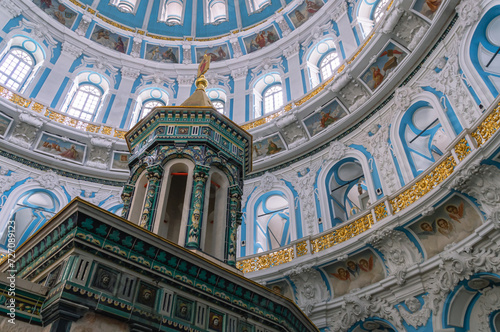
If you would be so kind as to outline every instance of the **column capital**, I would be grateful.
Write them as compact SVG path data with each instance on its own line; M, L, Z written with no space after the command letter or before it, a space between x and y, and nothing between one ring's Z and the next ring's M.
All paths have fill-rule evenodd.
M229 188L230 196L232 199L233 197L239 199L240 201L243 193L243 192L239 185L234 185Z
M149 180L153 178L159 179L162 177L163 173L164 170L162 166L158 165L154 165L147 168L146 169L147 174L146 175L147 179Z
M208 175L210 168L206 166L200 165L195 165L193 176L193 177L195 180L196 181L206 181L208 177Z

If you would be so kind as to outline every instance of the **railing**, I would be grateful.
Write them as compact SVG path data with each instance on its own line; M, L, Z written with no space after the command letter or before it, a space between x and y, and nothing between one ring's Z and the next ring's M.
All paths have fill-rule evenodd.
M54 111L39 103L29 99L27 99L15 93L4 87L0 86L0 98L6 99L15 104L26 109L29 109L53 121L79 130L92 133L97 133L118 138L119 139L124 139L126 131L105 125L82 121L82 120L71 117L65 114Z
M463 162L470 153L487 142L500 128L500 104L497 100L490 112L486 112L478 121L478 125L473 130L465 130L452 142L450 151L438 160L432 168L421 174L411 182L397 192L374 203L369 210L354 220L311 237L300 239L290 245L290 246L273 251L242 258L237 261L237 268L246 273L265 269L287 263L296 258L311 254L315 254L351 239L371 228L375 221L379 222L391 215L396 214L407 208L423 197L452 175L459 164Z

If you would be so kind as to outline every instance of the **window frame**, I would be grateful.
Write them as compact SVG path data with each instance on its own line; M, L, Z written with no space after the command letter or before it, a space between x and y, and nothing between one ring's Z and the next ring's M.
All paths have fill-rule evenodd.
M261 94L262 101L262 105L261 109L262 111L262 115L267 115L273 113L277 111L282 107L283 107L285 103L283 93L283 87L281 82L279 83L274 83L269 85L265 87ZM278 107L274 106L275 102L275 98L274 97L272 98L273 104L273 110L269 111L266 110L266 97L270 97L265 95L272 89L276 87L280 87L281 99L281 105L277 106ZM277 92L273 93L272 92L272 96L275 96L279 93Z
M252 240L254 241L252 250L254 251L248 254L257 254L260 248L264 252L265 252L277 249L290 244L292 241L294 231L292 227L292 214L293 210L290 203L289 199L285 193L278 189L263 194L259 195L253 206L253 221ZM266 203L272 196L279 196L288 203L287 207L283 209L273 210L265 215L272 214L272 216L265 221L265 229L258 221L258 209L260 205L264 211L267 210ZM269 233L269 226L273 218L277 215L283 218L282 214L284 214L287 220L283 228L283 233L281 237L279 246L277 248L273 248ZM265 237L265 242L266 248L262 248L262 243L256 242L258 229L262 232ZM283 211L287 210L288 214L287 216Z
M336 69L340 67L341 61L340 56L336 49L330 49L330 50L320 58L318 62L319 66L318 66L321 79L321 82L323 82L334 76L335 72ZM329 76L325 77L323 73L323 68L327 66L329 66L331 72ZM328 64L323 65L323 62L332 54L336 55L335 59L333 59L327 63ZM331 65L336 59L337 63L335 67Z
M182 25L184 20L186 4L181 0L162 0L160 5L160 9L158 15L158 21L163 22L168 25L171 26L178 25ZM168 5L172 3L178 3L182 6L182 11L179 19L178 20L174 20L172 19L178 16L169 15L168 10Z
M167 103L163 100L159 98L148 98L150 99L146 99L142 102L140 112L138 118L138 122L141 120L151 112L153 108L158 107L167 106ZM144 114L145 104L149 103L147 102L152 102L154 101L159 103L162 105L157 105L152 107L150 111L148 113Z
M30 77L34 72L38 64L35 57L27 50L21 47L13 46L5 53L0 62L0 69L7 60L7 59L13 52L18 51L22 52L28 55L32 62L32 64L28 64L30 68L23 77L21 81L17 81L12 78L12 72L8 75L4 72L0 72L0 75L3 75L7 77L6 82L12 81L19 85L16 89L12 88L12 86L8 87L6 83L2 83L2 85L9 89L19 92L25 88L26 83ZM15 55L11 55L15 57L20 60L15 66L14 70L18 68L20 61L27 63L22 59Z
M133 7L130 3L130 1L124 0L111 0L109 4L117 8L120 12L128 14L132 14L135 15L139 6L141 0L135 0ZM130 10L125 9L130 7Z
M271 5L271 0L265 0L263 1L259 4L257 4L256 0L246 0L245 2L247 7L248 13L249 15L262 12L264 9Z
M225 114L226 112L226 102L224 100L220 99L213 99L211 101L215 109L221 114ZM218 103L222 104L222 111L221 111L216 107L216 103Z
M217 25L228 21L228 5L226 0L206 0L204 1L205 5L205 24L208 24ZM213 17L212 8L216 3L222 3L224 7L224 15L217 18Z
M74 83L78 85L72 95L67 107L66 108L65 113L72 117L77 118L84 121L94 122L101 105L102 105L104 96L105 96L105 92L103 88L98 85L88 81L78 83ZM76 98L81 88L86 86L89 86L97 89L100 93L97 104L96 104L92 113L86 112L84 110L88 100L88 96L85 101L85 102L80 111L80 115L78 116L69 113L72 108ZM92 114L90 119L85 119L81 117L82 113ZM74 108L79 110L76 107Z
M147 115L143 115L144 109L144 104L152 100L156 100L164 104L162 106L168 106L170 102L170 94L166 91L164 87L153 85L154 86L139 87L138 91L135 96L135 104L131 107L132 113L128 121L130 121L129 128L131 128L144 118ZM156 89L161 94L158 96L152 95L155 91Z

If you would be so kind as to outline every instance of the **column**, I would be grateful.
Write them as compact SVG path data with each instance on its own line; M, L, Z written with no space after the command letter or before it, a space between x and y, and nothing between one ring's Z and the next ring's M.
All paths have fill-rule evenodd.
M140 74L140 70L134 68L126 67L122 67L120 71L121 73L122 79L118 88L116 94L114 101L105 123L110 126L117 127L121 124L123 116L124 116L128 101L131 96L131 92L135 81ZM101 110L100 115L98 121L102 121L105 115L105 110ZM129 119L132 113L130 109L127 116Z
M302 84L302 80L300 62L299 56L300 44L296 42L290 46L283 51L283 54L286 58L288 62L288 76L290 84L290 94L291 92L290 100L294 101L293 100L302 96L305 92Z
M12 19L18 17L23 11L17 3L17 1L11 0L6 0L2 1L2 6L0 6L0 9L3 14L4 15L0 15L0 26L3 27Z
M347 56L354 53L358 46L356 40L347 12L348 9L345 2L342 2L340 6L333 11L331 15L332 20L336 22L339 30L339 35L343 45L344 51ZM359 36L361 40L363 36ZM338 50L340 55L340 50Z
M178 86L179 84L178 89L176 101L176 106L180 106L185 100L189 98L191 94L191 90L194 80L194 76L192 75L181 75L177 77Z
M121 196L123 202L122 217L126 219L127 219L129 214L131 201L132 195L135 187L131 185L128 184L124 186Z
M239 186L233 186L229 188L230 203L229 206L229 219L227 223L226 244L226 248L225 252L227 256L226 259L227 264L231 266L236 266L237 233L238 228L241 224L241 219L242 215L241 210L241 204L242 192Z
M234 94L233 117L233 121L240 124L245 122L245 113L246 109L244 103L238 102L236 101L245 101L246 91L246 78L248 74L248 67L243 67L231 71L231 75L234 80Z
M191 201L190 207L190 211L187 228L187 235L186 246L187 248L198 249L200 248L200 239L204 208L204 204L206 189L206 182L208 178L209 168L201 165L196 165L194 171L194 177Z
M68 42L64 42L62 46L62 51L52 70L46 79L46 82L50 82L50 84L44 84L34 98L42 104L48 106L52 103L60 87L64 82L67 76L70 75L69 70L75 61L82 53L82 49ZM43 72L43 68L40 68L39 72ZM67 83L71 86L71 81ZM65 96L61 96L62 101Z
M147 168L147 175L148 185L140 223L139 225L144 228L150 231L152 230L153 223L154 217L156 211L158 194L160 187L161 179L163 172L163 168L159 165L155 165Z

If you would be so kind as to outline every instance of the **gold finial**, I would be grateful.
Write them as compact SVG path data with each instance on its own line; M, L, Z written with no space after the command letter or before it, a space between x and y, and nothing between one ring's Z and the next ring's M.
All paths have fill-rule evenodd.
M197 90L201 89L202 90L206 90L204 89L208 86L208 82L205 78L204 75L208 70L210 65L211 57L210 55L206 54L205 54L202 60L199 65L198 69L197 78L195 84L197 88Z

